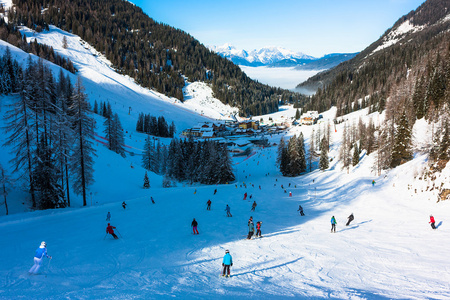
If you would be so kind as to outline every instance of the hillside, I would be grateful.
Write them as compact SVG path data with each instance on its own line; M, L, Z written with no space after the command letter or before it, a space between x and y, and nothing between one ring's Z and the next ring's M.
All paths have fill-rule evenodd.
M72 2L59 0L50 2L39 0L28 1L16 0L12 2L15 8L14 12L10 11L9 19L15 25L24 25L36 31L48 30L50 24L79 36L108 59L116 71L129 76L144 87L152 88L168 96L183 100L182 90L185 85L186 78L191 82L200 81L211 84L216 98L220 99L223 103L238 107L241 115L252 115L273 112L278 109L278 98L289 99L302 99L301 95L285 90L278 89L263 85L250 79L234 64L209 50L193 37L181 30L156 22L148 16L138 7L126 1L121 0L107 1L97 1L87 0Z
M422 77L431 78L433 74L433 70L441 68L442 63L448 60L448 43L450 39L448 30L450 26L448 15L449 2L444 0L428 0L415 10L402 17L376 41L352 59L343 63L332 69L312 77L307 81L297 86L297 88L318 91L309 101L298 104L308 109L313 109L323 111L332 106L338 106L338 115L342 115L357 109L370 106L374 110L383 111L387 98L397 98L397 90L410 90L406 93L412 96L416 80ZM364 99L360 105L353 105L359 99Z

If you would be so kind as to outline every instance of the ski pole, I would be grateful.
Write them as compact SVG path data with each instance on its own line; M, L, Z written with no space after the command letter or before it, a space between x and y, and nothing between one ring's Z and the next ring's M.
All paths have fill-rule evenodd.
M104 241L106 237L108 233L106 233L104 237Z
M116 229L116 230L119 234L121 238L122 237L121 233Z

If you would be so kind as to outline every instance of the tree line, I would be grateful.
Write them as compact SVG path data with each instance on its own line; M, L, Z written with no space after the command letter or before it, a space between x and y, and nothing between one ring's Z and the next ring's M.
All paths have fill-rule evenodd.
M136 131L143 133L146 133L150 135L161 137L168 137L173 138L176 131L175 123L172 121L170 127L163 116L156 117L149 114L140 113L137 122L136 127Z
M43 209L70 206L70 186L75 193L83 195L83 205L86 205L86 190L93 182L93 159L95 152L93 145L93 138L95 122L89 115L90 109L80 77L74 86L68 76L61 70L56 81L48 66L40 58L36 63L29 56L25 69L19 68L17 74L21 74L15 82L18 92L10 97L12 101L5 113L5 125L3 129L6 134L4 145L11 149L13 156L11 163L13 167L13 172L19 174L21 179L26 181L31 198L33 208ZM1 60L12 61L8 49Z
M232 162L226 145L215 141L207 141L197 142L192 139L186 140L173 139L168 147L161 145L159 141L155 142L149 135L145 142L142 166L148 170L163 175L167 178L178 181L183 182L209 184L224 184L236 180L232 168Z

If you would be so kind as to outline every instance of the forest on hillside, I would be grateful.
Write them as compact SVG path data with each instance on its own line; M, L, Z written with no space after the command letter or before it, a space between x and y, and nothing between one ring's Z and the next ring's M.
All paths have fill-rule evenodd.
M126 1L120 0L99 1L87 0L72 1L52 0L13 0L15 9L9 12L9 18L15 25L24 25L36 31L47 30L49 25L54 25L79 36L105 55L120 73L130 76L143 86L155 89L163 94L183 100L182 88L185 86L185 77L190 81L202 81L210 84L214 92L214 96L224 102L240 109L240 114L245 116L266 114L277 111L279 102L295 102L305 98L300 94L262 84L251 79L230 61L212 52L190 35L183 31L155 21L145 14L142 9Z

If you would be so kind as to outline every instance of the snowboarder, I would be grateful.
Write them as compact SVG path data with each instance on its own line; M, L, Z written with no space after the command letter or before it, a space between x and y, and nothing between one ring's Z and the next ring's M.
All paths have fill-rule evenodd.
M335 234L336 230L336 224L337 224L336 220L334 216L332 216L331 221L331 226L332 224L331 231L332 232L334 232Z
M111 216L110 212L108 212L106 217L106 221L110 221Z
M348 218L348 223L347 221L346 226L349 226L350 224L354 219L353 213L351 213L351 214Z
M432 229L436 229L435 224L435 220L433 216L431 214L430 216L430 222L429 222L431 225Z
M155 204L155 202L152 196L151 199L152 204Z
M230 277L230 268L233 264L232 260L232 256L229 254L229 250L226 250L225 252L225 256L224 256L222 264L223 268L223 271L222 276L225 277L225 276Z
M227 212L227 217L232 217L231 213L230 212L230 207L228 205L227 203L225 211Z
M299 209L298 210L301 216L305 216L304 215L303 209L301 205L299 205Z
M217 192L217 189L214 190L214 196Z
M110 223L108 223L108 225L106 229L106 233L108 234L108 233L112 235L115 238L113 239L118 239L117 235L115 234L113 229L117 228L115 227L110 225Z
M256 201L254 201L252 205L251 211L255 211L256 205L257 207Z
M127 205L124 200L122 204L123 209L126 209L126 205Z
M251 239L252 235L253 237L254 231L254 226L253 221L249 221L248 227L249 229L249 231L247 239Z
M259 237L257 236L261 237L261 226L262 222L260 221L258 221L256 225L256 229L257 229L256 233L256 237Z
M42 265L42 263L44 256L50 259L52 259L52 257L47 255L46 242L44 241L42 241L39 247L35 252L34 260L34 264L29 271L29 274L37 274L39 270Z
M245 194L244 192L244 196L243 200L246 200L247 196L247 191Z
M191 225L193 228L193 232L194 236L195 234L199 234L198 229L197 231L198 222L194 219L196 218L194 218L191 224Z
M207 210L211 210L211 202L212 204L211 200L208 200L207 203Z

